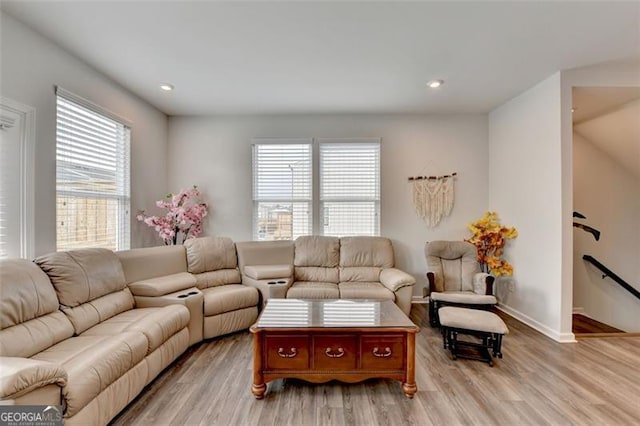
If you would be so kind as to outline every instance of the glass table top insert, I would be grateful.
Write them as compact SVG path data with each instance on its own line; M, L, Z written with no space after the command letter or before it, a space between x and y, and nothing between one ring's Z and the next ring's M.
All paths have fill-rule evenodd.
M320 328L343 327L410 327L415 326L411 321L391 300L334 300L270 299L257 322L256 328Z

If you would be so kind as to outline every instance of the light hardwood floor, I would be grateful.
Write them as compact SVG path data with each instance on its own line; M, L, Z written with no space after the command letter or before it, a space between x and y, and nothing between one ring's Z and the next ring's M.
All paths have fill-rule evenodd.
M640 337L586 339L573 344L559 344L506 315L502 314L510 330L503 343L504 358L496 361L494 368L480 362L460 359L453 362L442 346L439 330L429 328L424 305L414 305L410 316L422 329L416 340L416 377L418 391L413 401L404 397L399 381L373 380L351 385L334 382L316 385L294 380L277 380L270 383L264 400L255 400L250 390L252 378L252 343L250 334L246 332L204 342L191 348L142 392L112 423L118 425L341 425L446 425L468 424L489 425L532 425L551 424L640 425Z

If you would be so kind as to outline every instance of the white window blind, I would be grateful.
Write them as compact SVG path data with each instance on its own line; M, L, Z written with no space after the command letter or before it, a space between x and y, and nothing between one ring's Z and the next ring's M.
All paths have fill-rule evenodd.
M362 235L374 236L379 235L380 187L380 144L378 140L367 142L319 142L320 206L320 222L322 235L339 236Z
M58 88L57 95L57 247L59 251L87 247L102 247L114 250L128 249L130 245L130 128L111 114Z
M255 240L285 240L294 239L301 235L308 235L312 233L312 149L311 140L283 141L270 141L262 140L253 144L252 162L253 172L253 231Z

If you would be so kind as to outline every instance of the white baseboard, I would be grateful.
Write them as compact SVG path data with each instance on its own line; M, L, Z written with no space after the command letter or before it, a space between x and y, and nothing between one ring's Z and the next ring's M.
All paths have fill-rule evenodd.
M411 303L414 304L427 304L428 302L428 298L426 298L419 296L415 296L415 294L412 298Z
M585 311L584 307L573 307L572 312L574 314L579 314L587 316L585 313Z
M573 333L559 333L525 314L522 313L506 305L498 305L497 308L548 337L560 343L573 343L577 342Z

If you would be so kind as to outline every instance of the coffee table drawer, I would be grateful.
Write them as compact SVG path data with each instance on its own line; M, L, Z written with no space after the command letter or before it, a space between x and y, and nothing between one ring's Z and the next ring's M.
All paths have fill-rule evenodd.
M405 339L403 335L393 336L365 335L361 337L361 365L364 370L402 370L404 366L405 352Z
M285 337L283 336L266 336L265 340L266 350L266 366L268 370L303 370L309 368L309 340L308 336Z
M330 370L344 370L355 369L357 361L357 337L354 335L317 335L313 336L314 352L313 357L315 370L323 369Z

